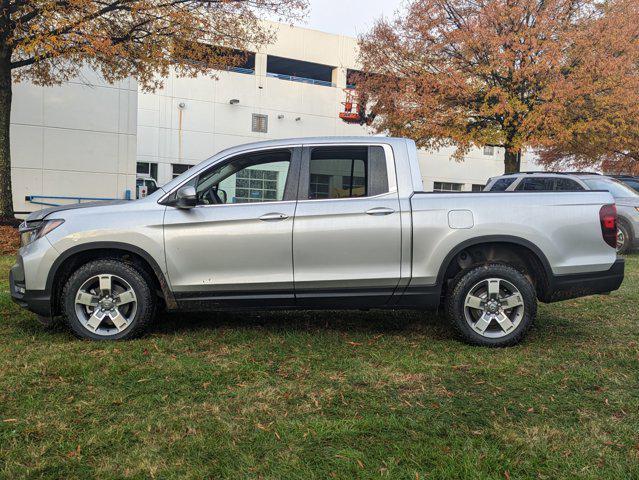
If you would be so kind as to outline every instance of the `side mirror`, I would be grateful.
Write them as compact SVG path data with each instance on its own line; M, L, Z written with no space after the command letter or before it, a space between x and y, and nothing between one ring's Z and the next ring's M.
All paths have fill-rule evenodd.
M196 188L192 186L183 186L177 191L176 195L176 199L175 206L181 209L189 209L195 207L197 204Z

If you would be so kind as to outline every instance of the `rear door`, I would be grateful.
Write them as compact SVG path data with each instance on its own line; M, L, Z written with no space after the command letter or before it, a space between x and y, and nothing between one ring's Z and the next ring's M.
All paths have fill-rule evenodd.
M298 201L293 230L293 257L295 290L298 306L327 306L347 303L351 306L381 306L389 300L400 279L401 239L400 208L393 156L390 147L377 145L330 146L309 146L304 148L299 186Z

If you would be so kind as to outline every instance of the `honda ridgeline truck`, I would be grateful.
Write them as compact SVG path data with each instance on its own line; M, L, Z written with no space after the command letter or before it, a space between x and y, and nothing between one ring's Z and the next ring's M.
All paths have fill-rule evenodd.
M127 339L141 334L152 322L159 307L170 310L285 309L436 309L444 306L451 323L465 341L485 346L507 346L520 341L535 320L537 301L550 302L616 290L623 280L624 262L616 256L616 211L612 196L606 191L553 192L425 193L414 142L405 139L372 137L319 138L266 141L230 148L197 165L142 200L55 207L30 214L21 227L22 246L9 276L12 299L45 320L62 315L75 335L92 340Z

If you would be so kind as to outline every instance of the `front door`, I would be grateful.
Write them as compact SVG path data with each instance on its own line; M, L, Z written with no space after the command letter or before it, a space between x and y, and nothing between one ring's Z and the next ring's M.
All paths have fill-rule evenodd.
M167 206L164 225L165 247L168 273L172 288L183 307L248 306L287 306L293 304L292 234L296 192L301 153L300 149L278 149L245 154L216 164L189 181L196 187L198 203L195 208L184 210Z
M300 178L299 199L294 222L293 245L295 289L298 306L329 306L333 303L372 307L384 305L390 298L400 279L401 247L400 205L396 185L394 164L391 151L380 146L329 146L325 147L305 147Z

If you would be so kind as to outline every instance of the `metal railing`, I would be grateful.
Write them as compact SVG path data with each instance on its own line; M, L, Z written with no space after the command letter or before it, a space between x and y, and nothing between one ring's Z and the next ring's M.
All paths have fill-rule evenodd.
M256 70L252 69L245 68L239 67L229 67L227 70L231 72L245 74L254 75Z
M324 86L333 87L337 86L334 83L327 81L320 80L303 77L301 77L290 75L280 74L269 72L267 72L266 76L280 79L285 80L298 82L303 83Z

